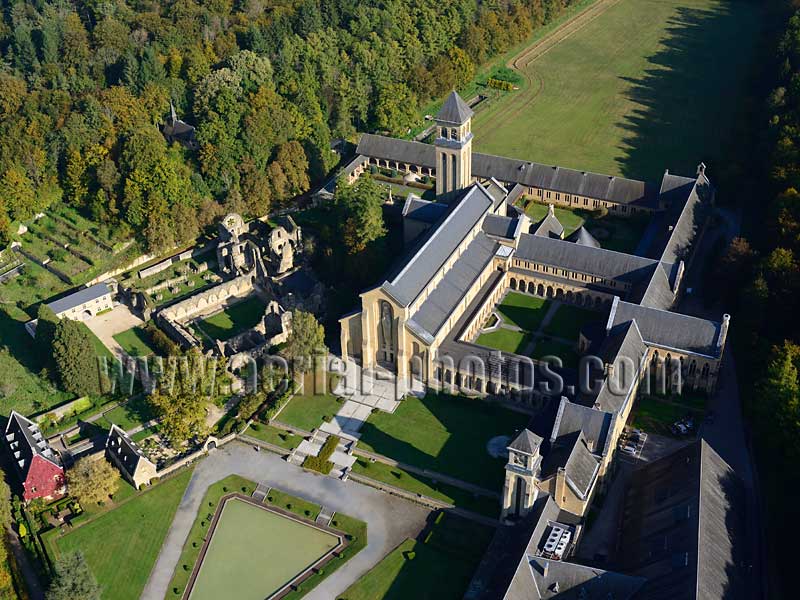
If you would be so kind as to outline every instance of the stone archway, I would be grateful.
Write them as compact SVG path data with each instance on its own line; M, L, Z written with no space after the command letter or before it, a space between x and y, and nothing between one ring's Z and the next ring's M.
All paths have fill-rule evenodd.
M544 297L545 293L545 289L543 285L542 284L538 284L537 291L537 295Z

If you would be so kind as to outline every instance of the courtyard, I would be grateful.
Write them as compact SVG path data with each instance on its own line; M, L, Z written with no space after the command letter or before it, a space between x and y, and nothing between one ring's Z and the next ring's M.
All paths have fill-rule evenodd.
M225 500L189 597L193 600L202 600L226 597L257 600L273 595L329 554L341 544L340 536L303 521L282 514L237 497Z
M563 303L559 301L511 291L503 298L473 343L506 352L527 356L539 360L552 356L558 357L566 368L576 368L580 357L575 349L581 329L586 325L603 318L603 313Z
M225 341L255 326L264 316L266 305L258 295L252 295L245 299L235 303L221 311L204 319L195 322L192 326L199 333L201 338L210 338L216 340Z

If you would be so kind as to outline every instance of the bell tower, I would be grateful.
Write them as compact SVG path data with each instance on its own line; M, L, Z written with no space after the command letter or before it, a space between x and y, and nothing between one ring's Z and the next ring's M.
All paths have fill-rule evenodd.
M472 110L454 90L448 97L435 119L436 123L436 137L434 142L436 149L436 189L437 197L446 196L470 186L472 179L471 157L472 147L471 119L474 114Z
M523 429L508 446L509 458L506 467L504 490L502 496L502 509L501 518L513 520L524 517L533 505L538 495L538 489L536 483L541 463L540 447L543 439L527 429Z

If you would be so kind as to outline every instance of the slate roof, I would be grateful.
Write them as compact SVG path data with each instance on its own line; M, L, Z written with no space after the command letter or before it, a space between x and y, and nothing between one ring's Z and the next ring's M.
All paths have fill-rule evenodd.
M541 188L623 204L655 209L658 205L659 191L655 186L640 181L580 171L510 158L472 152L472 176L487 179L493 177L507 186L513 184ZM358 154L436 169L434 145L363 133L357 148Z
M83 288L76 292L48 304L48 307L52 309L55 314L58 315L65 312L113 292L106 282L101 282L87 288Z
M63 467L60 458L52 449L36 423L12 409L7 422L5 433L5 441L11 455L16 468L21 472L23 482L26 478L34 456L39 456L58 467Z
M414 301L492 205L492 199L480 184L473 184L461 197L447 215L400 271L391 281L384 282L382 288L402 305L407 306Z
M542 443L543 439L532 432L529 429L525 428L512 440L508 447L510 449L524 453L529 455L533 455L537 454Z
M582 226L565 239L566 240L580 245L593 247L596 248L601 248L601 244Z
M427 223L432 224L439 220L444 213L448 211L448 205L441 203L424 200L412 193L409 193L404 204L402 211L403 217Z
M506 597L507 600L542 600L554 598L561 600L578 600L599 599L628 600L641 588L645 581L643 577L635 577L569 562L549 560L545 558L527 555L523 565L528 569L522 569L515 581L515 585ZM527 584L524 589L516 589L529 577L533 585Z
M552 210L552 204L548 209L548 213L541 221L530 228L530 232L534 235L547 237L561 239L564 233L564 228Z
M571 402L566 397L562 397L552 430L550 438L551 442L563 436L577 432L582 432L590 449L594 452L599 453L604 449L607 437L614 417L611 413Z
M660 232L654 239L648 254L668 263L675 263L684 258L691 247L696 234L706 215L706 198L713 194L713 188L706 175L700 174L694 179L672 175L666 172L661 185L661 203L666 206L666 211L660 222Z
M107 451L115 455L123 467L132 478L138 467L139 463L143 460L151 462L139 447L127 434L123 429L112 423L106 443L106 447Z
M515 256L521 259L609 279L632 283L642 280L650 275L653 269L658 263L654 260L604 249L580 245L563 240L527 234L521 234Z
M746 566L751 563L747 524L748 506L744 484L735 473L705 440L699 440L667 456L647 464L632 474L623 507L617 566L629 573L645 577L647 581L635 598L645 600L734 600L752 598L757 581L751 577Z
M589 451L585 437L581 431L576 431L560 437L553 442L549 452L542 463L540 480L545 480L556 475L559 469L563 468L567 485L580 497L584 499L588 496L599 469L600 460Z
M486 234L507 239L514 239L515 233L519 223L519 219L498 215L490 214L483 220L482 229Z
M463 300L465 290L469 289L489 261L491 261L498 247L497 243L481 232L477 234L467 247L451 266L407 322L407 326L425 341L429 343L451 315L456 306ZM423 261L419 266L429 277L436 271L428 269Z
M721 327L720 323L665 310L615 300L610 313L609 324L613 327L635 320L643 340L649 345L659 346L668 349L675 349L715 357L719 355L720 349L717 344Z
M456 91L452 91L435 117L436 122L442 122L461 125L471 118L475 114L472 110Z
M639 298L639 303L644 306L669 310L673 305L675 301L675 294L673 293L667 270L673 270L668 265L661 263L659 268L654 269L650 279L644 287Z

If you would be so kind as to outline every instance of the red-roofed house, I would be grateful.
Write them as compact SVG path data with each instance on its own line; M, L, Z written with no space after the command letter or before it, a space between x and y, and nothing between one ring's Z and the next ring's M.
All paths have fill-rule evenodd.
M5 440L23 485L24 490L23 497L26 501L36 498L55 499L63 496L66 492L64 469L59 456L52 449L36 424L15 411L11 411L5 431Z

